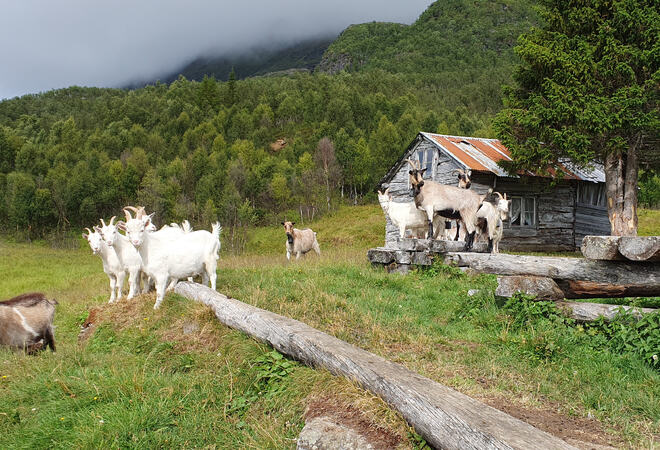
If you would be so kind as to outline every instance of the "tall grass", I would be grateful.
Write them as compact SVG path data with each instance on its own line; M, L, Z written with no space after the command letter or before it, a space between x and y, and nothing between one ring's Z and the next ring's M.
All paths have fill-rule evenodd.
M362 410L373 426L395 430L403 449L416 445L405 423L380 401L347 381L293 362L283 364L269 348L219 324L207 308L169 293L161 310L153 312L153 294L107 306L107 278L101 271L101 262L85 248L64 250L0 242L0 273L7 274L0 285L0 299L30 290L40 290L60 300L56 316L58 353L45 352L32 358L0 349L0 448L143 447L292 448L304 421L304 410L312 398L332 398ZM531 416L533 411L550 411L568 423L573 418L596 417L602 442L636 447L656 445L660 428L660 374L643 361L593 345L586 331L561 326L542 316L524 326L494 298L495 276L468 276L440 265L405 276L387 274L368 265L366 249L382 244L384 231L382 214L376 205L343 209L311 225L321 243L322 257L310 253L302 261L286 263L282 227L260 228L250 235L246 256L222 256L218 267L218 290L248 303L299 320L494 405L506 405ZM90 310L95 310L96 332L86 340L78 343L78 333ZM273 367L286 373L280 378L268 376Z

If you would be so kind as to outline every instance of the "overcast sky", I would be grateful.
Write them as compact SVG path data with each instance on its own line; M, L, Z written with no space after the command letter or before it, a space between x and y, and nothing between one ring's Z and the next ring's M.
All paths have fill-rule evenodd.
M0 99L75 85L85 86L116 87L138 80L152 80L170 73L199 56L233 53L257 46L291 43L304 38L338 33L350 24L372 21L413 22L432 0L178 0L17 0L0 0Z

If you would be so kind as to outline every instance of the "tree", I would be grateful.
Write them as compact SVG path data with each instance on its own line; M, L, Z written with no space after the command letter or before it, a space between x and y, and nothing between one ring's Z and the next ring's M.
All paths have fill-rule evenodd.
M521 36L515 50L522 60L514 75L515 86L508 89L504 110L498 114L494 125L497 136L511 151L514 161L506 168L545 171L550 167L562 172L564 163L569 160L578 167L587 167L594 161L602 163L605 169L608 212L613 235L637 235L637 184L639 160L658 153L658 136L660 132L658 105L660 79L658 49L660 30L660 14L655 0L630 0L622 1L600 0L577 1L543 0L542 14L545 25Z
M336 187L338 181L341 174L340 168L337 162L335 154L335 149L332 141L327 137L323 137L318 143L316 150L315 157L326 191L326 196L327 210L330 211L331 204L330 203L332 190Z

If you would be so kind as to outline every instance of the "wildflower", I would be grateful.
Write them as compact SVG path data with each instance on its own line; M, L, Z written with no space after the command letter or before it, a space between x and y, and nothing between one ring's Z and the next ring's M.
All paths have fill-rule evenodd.
M656 362L658 361L658 355L656 354L655 353L652 357L653 361Z
M60 419L61 421L65 420L65 417L61 417Z
M99 398L96 396L95 395L94 400L97 400Z
M103 424L104 422L104 420L102 419L98 421L100 422L98 423Z

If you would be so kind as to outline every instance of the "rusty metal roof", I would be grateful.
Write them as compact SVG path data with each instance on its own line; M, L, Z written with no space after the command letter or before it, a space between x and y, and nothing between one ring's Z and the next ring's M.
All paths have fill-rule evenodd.
M510 174L498 165L499 160L511 161L511 155L509 151L499 140L482 138L444 135L422 132L420 134L431 142L465 168L480 172L490 172L501 177L512 177L516 178L520 175L537 176L542 176L532 172L523 172L516 174ZM566 161L562 161L561 166L565 174L563 178L595 182L604 182L605 178L602 167L595 164L591 170L577 168L573 165ZM551 177L557 173L552 169L547 169Z

